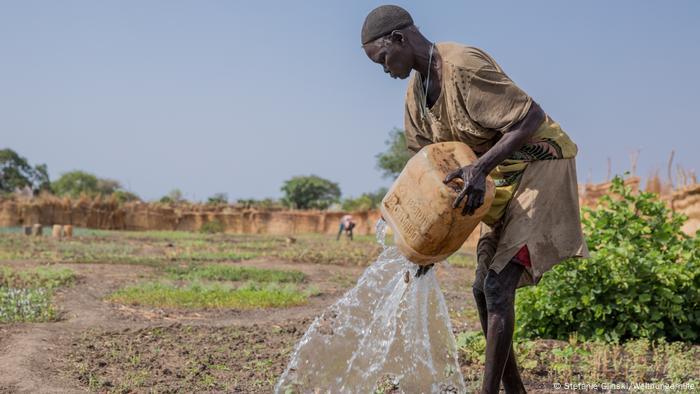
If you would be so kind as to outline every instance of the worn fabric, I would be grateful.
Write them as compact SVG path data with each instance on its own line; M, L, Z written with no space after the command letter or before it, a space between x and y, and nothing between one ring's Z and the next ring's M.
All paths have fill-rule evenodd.
M537 284L544 273L560 262L570 257L587 257L588 253L581 228L575 162L577 147L557 123L547 115L531 139L521 148L497 166L490 174L496 184L496 194L491 208L483 220L480 240L477 247L478 263L475 286L483 289L483 280L490 269L498 273L515 257L526 251L530 262L519 280L518 287ZM525 117L533 100L511 80L491 57L479 49L452 43L440 43L435 46L442 60L441 93L433 106L424 111L424 90L420 75L414 73L406 94L405 121L407 147L414 152L431 143L454 141L464 142L479 156L496 144L502 135Z
M425 97L420 74L414 73L408 87L405 108L405 134L408 148L414 152L431 143L454 141L464 142L479 156L487 151L515 124L525 117L533 100L513 82L490 56L479 49L454 43L437 43L436 48L442 61L441 93L434 105L427 112L422 110ZM575 157L578 148L555 121L546 116L544 121L529 141L520 149L494 169L490 175L496 184L496 193L492 206L482 221L493 225L501 219L523 173L529 162L540 160L567 159Z
M477 247L477 271L474 286L481 289L489 268L499 273L525 245L529 254L530 262L520 279L518 287L537 284L544 273L560 262L571 257L589 257L588 251L581 228L575 159L532 161L524 171L520 182L500 221L492 226L482 223L481 234Z
M529 252L527 245L522 246L519 250L514 257L514 260L520 264L529 267L531 266L531 262Z

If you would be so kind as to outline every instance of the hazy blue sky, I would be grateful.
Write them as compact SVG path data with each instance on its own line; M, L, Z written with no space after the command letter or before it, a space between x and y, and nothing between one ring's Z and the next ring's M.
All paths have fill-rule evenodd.
M358 35L365 16L379 1L25 1L0 1L0 147L11 147L34 163L46 162L53 178L68 170L82 169L117 180L146 199L156 199L177 186L190 198L203 199L216 192L227 192L231 199L253 197L279 197L281 183L293 175L316 174L339 182L344 195L356 195L388 184L375 167L375 155L383 149L389 129L403 125L403 101L407 81L392 80L364 56ZM608 157L612 157L615 173L629 168L629 153L641 149L638 173L644 177L657 167L664 173L670 150L676 149L676 160L689 169L700 169L698 114L700 110L700 1L556 1L409 1L397 3L408 9L423 32L433 41L455 41L484 48L572 137L579 147L578 164L580 182L606 178Z

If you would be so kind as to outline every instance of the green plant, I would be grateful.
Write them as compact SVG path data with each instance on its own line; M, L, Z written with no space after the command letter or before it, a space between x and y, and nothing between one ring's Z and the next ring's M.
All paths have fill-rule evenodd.
M72 283L76 276L72 270L65 268L38 267L34 269L24 270L18 270L6 267L0 267L0 287L13 288L39 288L52 289Z
M0 287L0 322L15 322L26 321L33 322L50 321L56 319L56 312L50 302L51 294L49 290L42 288L8 288Z
M481 331L467 331L456 334L456 345L463 358L470 364L474 363L483 364L485 360L486 339Z
M276 307L287 307L306 304L309 296L314 294L317 290L312 289L305 291L299 290L293 285L280 286L274 283L263 285L251 282L235 289L224 286L216 285L207 286L197 283L193 283L183 287L160 283L148 283L130 286L113 293L108 299L114 302L135 305L144 305L160 307L183 308L211 308L215 309L230 308L246 309Z
M288 206L297 209L324 209L338 201L341 193L338 184L312 174L311 176L300 176L294 177L286 181L281 189L284 194L283 203Z
M213 234L214 233L223 233L224 231L224 226L222 222L216 219L203 223L200 229L200 232Z
M21 270L5 267L0 267L0 322L19 322L23 321L36 322L56 320L57 312L51 303L52 290L61 286L67 285L73 282L75 275L72 270L64 268L38 267L33 269Z
M175 279L180 279L195 280L199 279L225 281L247 281L264 282L293 283L300 283L304 281L305 277L304 273L297 271L278 270L220 264L202 266L192 265L185 267L171 267L167 268L167 272Z
M582 220L591 258L581 260L573 259L559 264L546 274L538 285L518 291L516 310L518 315L518 334L528 337L541 337L565 339L575 330L583 338L610 341L622 341L632 338L666 338L670 340L700 341L700 242L698 236L690 237L680 229L686 217L670 211L654 194L644 192L636 194L623 184L622 178L616 177L612 182L609 195L602 197L596 209L585 209Z

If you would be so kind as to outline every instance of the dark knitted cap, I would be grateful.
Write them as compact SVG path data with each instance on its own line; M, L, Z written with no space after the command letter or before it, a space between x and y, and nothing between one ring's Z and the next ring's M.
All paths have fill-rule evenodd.
M383 5L376 8L369 13L366 18L363 25L361 35L362 44L364 45L376 39L386 35L395 30L399 30L414 24L413 20L409 13L404 9L398 6L392 5Z

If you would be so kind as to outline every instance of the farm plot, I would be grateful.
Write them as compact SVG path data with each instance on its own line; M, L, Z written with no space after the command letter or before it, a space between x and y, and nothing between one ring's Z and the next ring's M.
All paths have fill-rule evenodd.
M0 320L0 393L9 392L261 392L269 392L285 367L293 347L316 316L353 286L366 265L371 263L380 251L373 237L360 237L353 242L318 235L298 236L294 241L286 237L168 232L131 232L81 231L74 239L61 241L10 234L0 238L0 293L23 289L30 295L45 289L36 313L17 312L1 302L0 311L14 317ZM700 363L698 346L638 341L617 345L582 342L573 337L570 341L536 340L519 341L515 346L529 392L553 392L552 382L615 381L698 382L700 377L693 365ZM461 251L450 264L435 268L451 314L452 325L457 338L463 375L472 389L478 387L483 363L483 338L471 293L475 265L473 255ZM381 389L390 393L393 387L384 385Z

